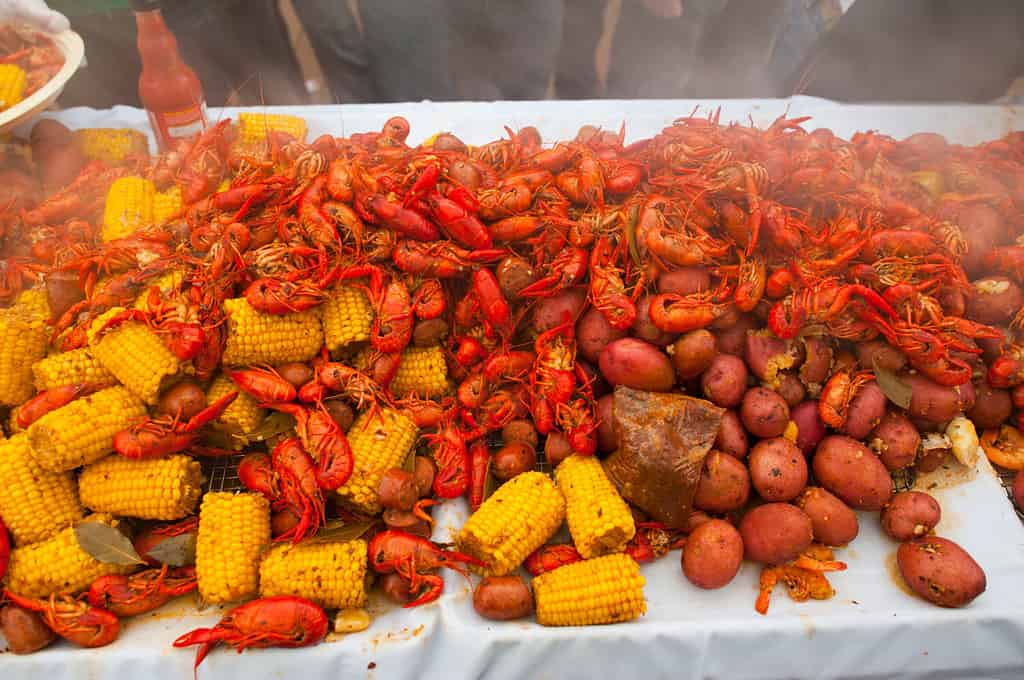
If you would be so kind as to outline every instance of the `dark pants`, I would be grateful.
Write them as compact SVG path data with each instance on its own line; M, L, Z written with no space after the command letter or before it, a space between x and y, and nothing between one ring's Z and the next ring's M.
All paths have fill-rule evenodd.
M595 61L595 52L601 37L603 28L604 0L564 0L563 7L562 33L556 72L555 95L560 99L588 99L600 96L600 84L598 80Z

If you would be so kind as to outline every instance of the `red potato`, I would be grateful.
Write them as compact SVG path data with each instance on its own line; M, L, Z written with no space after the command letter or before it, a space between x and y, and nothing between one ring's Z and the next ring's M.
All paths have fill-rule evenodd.
M672 364L667 355L654 345L636 338L622 338L608 344L602 351L599 358L599 367L604 378L612 385L624 385L635 389L656 392L664 392L671 389L675 381L675 375Z
M597 362L601 352L610 342L626 337L629 333L625 330L617 330L610 325L603 313L595 308L591 308L581 318L576 326L576 335L577 347L580 355L591 362Z
M736 411L728 410L723 413L715 441L713 445L715 449L741 460L746 457L749 449L748 436Z
M512 441L506 443L503 447L494 453L491 464L491 471L499 480L506 481L520 474L533 470L536 464L536 451L529 443L522 441Z
M876 381L871 381L861 387L850 403L846 420L843 424L841 431L854 439L863 439L872 431L886 413L887 399Z
M956 219L967 246L967 251L962 260L962 265L968 274L977 274L985 270L983 262L985 254L994 247L1005 242L1006 226L1002 216L993 207L981 202L970 202L960 207Z
M969 382L954 388L959 397L961 411L969 411L975 406L977 393L973 382Z
M880 368L894 372L901 371L907 364L906 356L883 340L878 339L854 344L857 355L857 362L863 370L873 370L876 362Z
M718 352L714 335L706 329L699 329L684 334L677 339L670 347L671 360L677 374L681 380L687 380L698 377L708 368Z
M800 403L791 409L790 418L797 428L796 445L805 455L814 449L827 434L827 427L821 420L818 408L818 401L812 400Z
M783 372L778 375L776 383L778 384L773 387L773 391L777 392L786 402L791 409L797 405L803 402L806 397L806 390L803 384L797 376L790 372Z
M435 319L418 320L413 327L412 340L412 344L417 347L432 347L441 344L448 337L450 330L449 322L442 318L433 318Z
M899 413L891 412L884 416L871 434L867 442L871 449L878 454L880 460L888 470L893 471L908 467L914 463L922 439L917 429L909 419Z
M160 396L156 408L157 414L175 416L182 420L188 420L208 406L206 396L202 388L195 382L191 380L184 380L164 391Z
M479 615L489 620L513 620L529 616L534 611L534 601L530 588L520 575L509 575L507 576L491 576L483 578L475 589L473 597L474 608Z
M711 364L702 376L701 383L704 395L716 405L727 408L731 408L740 404L747 389L747 380L748 376L746 364L739 357L729 354L720 354L713 359Z
M416 456L414 460L414 475L416 482L416 486L419 497L425 497L431 494L433 481L437 471L435 463L429 458L425 456Z
M292 384L296 389L300 389L304 385L312 380L315 376L314 370L308 364L300 362L292 362L277 366L275 369L282 378Z
M344 402L338 399L328 399L323 402L323 406L330 416L344 432L348 432L355 418L355 414L352 408Z
M675 334L663 332L651 322L649 311L650 303L654 296L649 294L640 297L636 303L637 315L632 327L633 335L637 338L658 346L663 347L669 344L676 338Z
M816 450L812 465L815 480L854 509L876 511L881 509L892 497L892 482L888 470L868 448L858 441L842 435L832 435L821 441Z
M520 291L537 280L536 271L528 261L518 256L509 256L500 261L495 270L495 275L498 281L499 287L507 300L513 300L517 299Z
M657 281L659 293L673 293L681 295L686 295L709 289L711 285L711 276L705 267L683 267L678 269L660 274Z
M809 387L813 386L818 390L829 377L833 358L833 350L831 345L825 338L818 336L803 337L805 359L799 368L797 375L804 385Z
M964 607L986 590L986 575L975 560L961 547L951 540L935 536L927 536L903 543L897 551L897 563L905 583L921 598L943 607Z
M939 384L918 373L900 375L900 379L911 387L912 394L908 412L911 417L921 419L933 423L944 423L950 420L966 407L965 402L969 399L973 405L973 386L969 383L956 387L947 387Z
M703 524L713 519L705 512L698 509L693 509L687 519L685 531L691 533Z
M44 623L40 614L11 604L0 607L0 635L6 640L9 651L15 654L30 654L46 647L55 640L56 636L50 628Z
M1013 405L1018 409L1024 410L1024 384L1014 387L1010 392Z
M917 491L906 491L895 494L882 511L881 516L882 527L886 534L898 542L907 541L927 535L936 527L941 518L941 508L938 502L929 494Z
M696 527L688 536L681 557L681 564L684 575L693 584L704 589L715 589L723 587L732 581L741 567L744 553L743 541L738 531L725 520L711 519Z
M749 498L750 490L750 476L743 462L732 456L712 450L705 458L701 475L694 498L694 506L707 512L722 513L738 509L744 506Z
M84 292L78 281L78 273L71 271L67 272L51 271L46 274L45 281L48 302L50 309L51 318L58 319L74 304L83 300L85 296Z
M419 498L419 490L414 473L398 468L391 468L386 471L381 478L378 487L379 502L383 508L410 511Z
M755 387L750 389L744 394L740 408L739 415L745 427L752 435L762 438L778 437L784 432L789 420L789 408L786 402L779 394L762 387Z
M432 145L433 150L438 151L453 151L465 154L467 150L465 143L455 135L447 131L436 136Z
M544 449L545 457L551 467L555 468L566 458L573 454L573 451L566 436L562 433L558 432L551 432L545 439L545 447Z
M796 504L811 518L814 540L829 546L840 546L850 544L859 533L859 523L856 513L840 499L822 487L807 487L797 499Z
M798 447L787 439L779 437L760 441L751 449L748 463L751 483L763 500L770 502L785 502L795 498L805 489L808 478L808 467L805 459Z
M535 449L539 443L539 436L531 420L519 419L507 423L502 429L502 440L506 443L514 441L521 441L526 443Z
M566 313L573 322L579 318L586 303L587 292L585 288L575 287L563 290L548 298L542 298L534 309L533 326L538 333L554 328L564 322Z
M1013 402L1009 390L993 388L983 381L975 385L976 397L974 406L967 412L967 416L972 420L979 431L997 428L1012 416Z
M597 437L598 441L598 450L604 453L610 453L617 448L617 439L615 434L612 413L614 395L610 393L603 396L598 399L596 405L595 416L598 421Z
M934 295L938 301L945 315L950 316L965 317L967 308L967 299L963 292L959 287L953 286L947 286L938 289Z
M274 537L279 536L288 532L295 528L298 524L300 518L294 512L289 509L282 509L271 514L271 532Z
M1024 303L1024 291L1010 278L1003 276L989 276L972 281L973 289L967 299L966 314L968 318L983 324L998 325L1007 323L1013 319Z
M796 365L797 361L795 346L775 336L770 330L765 329L757 331L747 331L744 356L751 373L760 380L772 383L780 371L792 368Z
M612 388L602 375L596 363L591 363L582 358L578 357L576 361L576 368L578 372L582 373L582 377L578 377L579 382L588 382L595 398L598 398L611 392Z
M410 588L410 582L405 578L396 572L381 575L379 582L381 589L389 599L398 604L406 604L414 599L414 595Z
M739 527L747 559L764 564L780 564L793 560L809 547L813 539L812 522L806 513L795 506L785 503L768 503L751 509L743 518Z
M715 331L716 339L716 344L720 353L744 357L746 349L746 340L747 332L764 326L755 316L748 314L743 314L732 326Z

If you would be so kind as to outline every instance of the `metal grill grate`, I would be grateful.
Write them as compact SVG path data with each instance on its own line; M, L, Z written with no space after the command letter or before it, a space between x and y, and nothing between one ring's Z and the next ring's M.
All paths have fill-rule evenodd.
M993 465L999 479L1018 517L1024 522L1024 513L1017 507L1012 495L1012 487L1014 479L1016 475L1016 471L1004 469Z
M207 478L207 492L234 491L242 490L243 486L238 477L237 471L238 465L243 458L245 454L240 453L229 456L209 459L204 466L204 472Z
M891 473L894 493L913 490L914 485L916 481L917 475L916 469L912 467L908 467Z

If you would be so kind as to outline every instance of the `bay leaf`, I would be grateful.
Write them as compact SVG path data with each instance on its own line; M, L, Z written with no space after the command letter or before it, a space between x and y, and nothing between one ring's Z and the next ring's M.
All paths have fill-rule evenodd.
M85 521L75 526L74 531L79 547L85 552L98 561L112 564L125 565L144 564L128 537L116 528L100 522Z
M485 501L500 487L501 483L491 471L491 462L488 462L485 482L483 492L483 501Z
M900 379L895 373L878 365L877 359L873 359L873 370L880 389L890 401L901 408L905 409L909 408L913 391L911 387Z
M181 567L195 564L196 534L193 532L187 532L176 536L172 536L156 544L147 552L148 558L172 567Z
M374 524L374 520L367 520L352 522L345 522L341 520L329 520L314 537L307 539L308 542L317 544L322 543L351 541L362 537Z
M259 426L254 430L246 435L245 438L248 442L253 442L264 441L278 435L289 431L294 428L296 423L293 417L285 413L275 411L267 416Z

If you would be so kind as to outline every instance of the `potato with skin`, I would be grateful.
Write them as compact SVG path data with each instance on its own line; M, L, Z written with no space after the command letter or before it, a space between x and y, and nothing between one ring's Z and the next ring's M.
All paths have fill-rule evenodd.
M933 423L944 423L949 421L965 408L970 408L964 403L969 399L973 405L973 386L969 383L955 387L948 387L941 385L918 373L900 375L900 379L911 388L912 394L908 412L912 418L918 418Z
M707 369L718 352L715 337L711 332L705 329L698 329L684 334L677 339L670 347L671 360L677 374L681 380L687 380L698 377Z
M661 347L668 345L675 339L676 334L668 333L661 330L650 320L650 303L654 296L649 293L640 297L636 303L637 316L632 326L632 332L635 337Z
M862 386L849 404L848 415L841 429L843 433L855 439L863 439L872 431L886 413L887 399L876 381L870 381Z
M873 511L880 510L892 497L892 482L888 471L878 458L861 442L842 435L832 435L822 440L816 449L812 465L815 479L825 488L837 496L853 509Z
M557 432L552 432L546 436L544 452L546 459L551 467L554 468L573 453L571 446L567 438L563 433Z
M576 339L578 352L584 358L592 362L597 362L602 350L611 342L627 336L629 330L617 330L611 326L602 312L595 308L591 308L580 319L576 326Z
M541 299L534 310L533 319L533 328L540 333L560 325L565 321L565 315L568 314L569 319L574 322L579 318L586 303L587 293L585 288L580 287L566 288L550 297Z
M885 415L874 429L867 441L870 448L878 454L880 460L888 470L893 471L908 467L914 463L922 439L917 429L907 417L897 412L890 412Z
M708 512L723 513L738 509L744 506L749 498L751 481L749 473L745 465L735 457L712 450L705 458L704 464L693 503L695 507Z
M978 430L993 429L998 427L1012 416L1013 404L1009 390L993 388L985 380L975 385L976 395L975 404L966 414L974 423Z
M352 408L344 402L338 399L327 399L322 403L325 409L342 431L347 433L355 419L355 414Z
M28 654L41 650L53 642L57 636L44 622L40 614L11 604L0 607L0 635L6 639L9 651L15 654Z
M502 260L495 269L495 275L501 290L507 301L517 299L520 291L527 286L533 283L537 278L536 271L528 261L518 256L509 256Z
M609 393L599 398L596 403L595 416L598 421L597 436L598 450L603 453L610 453L616 449L617 443L612 412L614 397L614 393Z
M827 428L820 417L817 400L803 401L791 409L790 419L797 427L796 445L805 455L814 449L827 434Z
M519 419L508 422L502 429L502 438L504 442L521 441L526 443L535 448L536 448L539 442L539 436L531 420L525 419Z
M738 531L725 520L711 519L696 527L688 536L681 557L681 564L684 575L691 583L703 589L715 589L723 587L732 581L741 567L744 553L743 541Z
M397 573L393 572L381 576L378 582L385 595L392 601L398 604L406 604L414 599L413 594L411 590L409 581Z
M857 362L863 370L872 370L877 362L878 367L893 372L898 372L906 368L907 360L904 354L881 339L854 344L857 355Z
M751 509L742 519L739 528L745 551L745 557L752 561L764 564L781 564L793 560L809 547L813 539L813 530L811 520L805 512L793 505L786 503L768 503Z
M305 384L314 379L315 375L314 371L310 365L300 362L291 362L286 364L278 365L275 369L282 378L292 384L296 389L300 389Z
M886 534L895 540L901 542L927 535L936 527L941 518L941 508L938 502L929 494L917 491L906 491L895 494L891 500L882 511L881 516L882 527Z
M512 441L507 443L492 456L491 471L499 480L506 481L520 474L533 470L536 464L536 451L529 443L522 441Z
M507 575L505 576L491 576L483 578L477 586L473 595L474 610L483 618L502 621L523 618L533 613L534 603L532 591L520 575Z
M738 414L733 410L728 410L723 413L718 432L713 446L717 450L735 457L741 460L745 458L749 450L749 440Z
M806 390L803 384L797 376L790 372L782 372L777 375L777 384L771 389L781 395L791 409L804 401L806 397Z
M816 386L818 390L828 379L833 358L833 348L825 338L816 336L803 337L805 358L798 370L797 374L802 383L806 386Z
M207 406L207 399L204 391L196 382L189 380L184 380L165 390L160 396L156 408L157 414L175 416L182 420L189 420Z
M733 326L715 331L716 339L716 344L720 353L744 357L746 348L746 339L748 331L762 327L762 323L751 314L743 314Z
M763 387L755 387L750 389L744 394L740 408L739 415L745 427L752 435L762 438L768 438L777 437L783 434L789 421L789 406L779 394Z
M783 502L793 500L803 491L807 484L808 476L808 469L806 461L802 453L796 445L785 438L779 437L760 441L751 449L748 463L751 483L762 499L771 502Z
M718 406L732 408L740 404L747 389L747 382L748 374L746 365L739 357L728 354L719 354L712 361L710 366L704 373L701 379L702 390L706 398Z
M271 516L271 532L274 537L279 536L292 530L298 525L300 517L291 510L286 508L273 513Z
M635 389L653 392L665 392L671 389L675 382L675 372L667 355L651 343L635 338L622 338L608 344L602 351L599 358L599 365L602 376L613 386L622 385Z
M417 321L413 327L412 344L417 347L431 347L441 344L448 336L450 329L449 324L444 318L437 318Z
M979 564L961 547L951 540L935 536L929 536L902 543L897 552L897 564L905 582L921 598L939 606L955 608L967 605L986 590L986 576Z
M1024 291L1010 278L1003 276L987 276L973 281L971 293L967 299L966 312L967 318L983 324L994 325L1009 323L1024 304Z
M710 289L711 283L711 276L705 267L681 267L681 268L660 274L657 280L659 293L672 293L682 295L686 295Z
M859 523L856 513L840 499L822 487L807 487L797 499L796 504L811 518L814 540L828 546L840 546L850 544L859 533Z
M758 379L772 384L776 379L779 372L794 367L798 361L794 346L774 335L769 329L754 331L747 331L744 358L752 374Z

